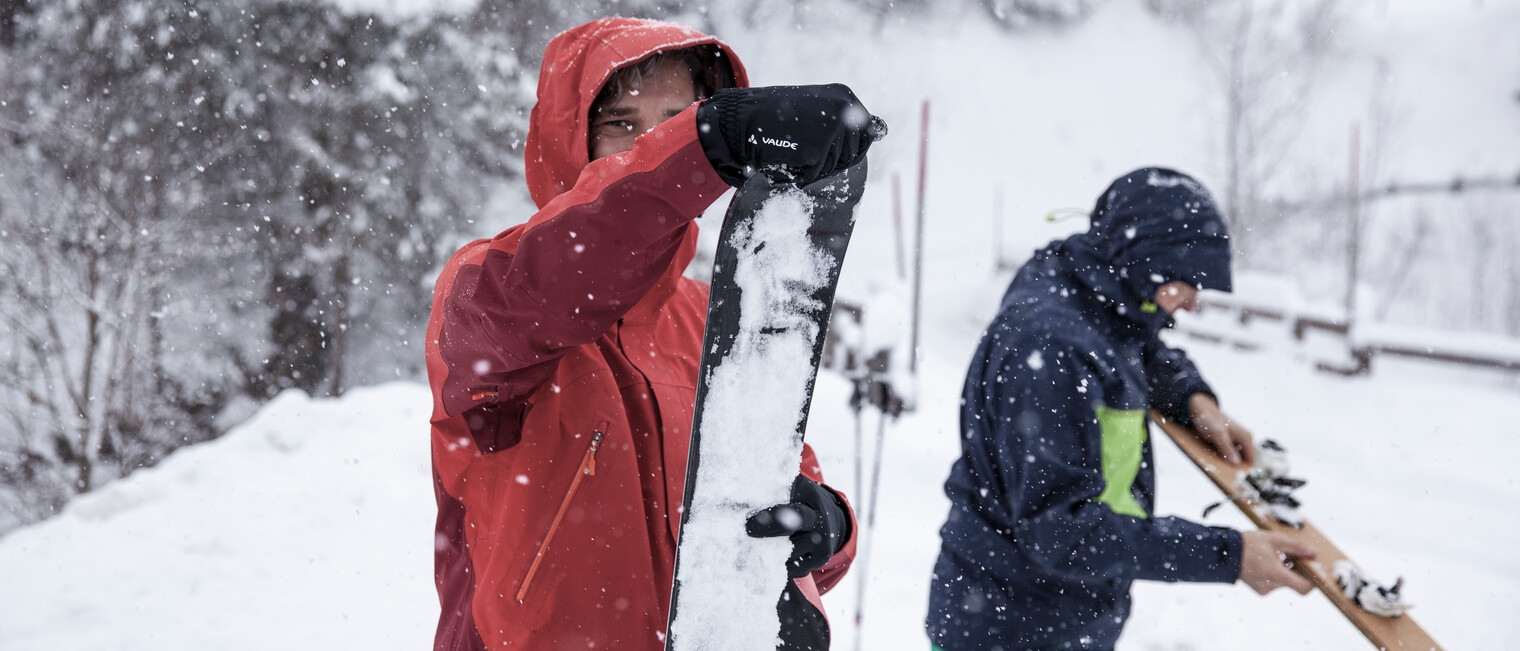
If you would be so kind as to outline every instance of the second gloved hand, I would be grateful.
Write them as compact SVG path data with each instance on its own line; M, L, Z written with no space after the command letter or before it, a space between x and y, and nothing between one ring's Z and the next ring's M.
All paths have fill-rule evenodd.
M697 114L700 139L705 153L722 178L731 185L739 186L753 170L777 171L799 185L805 185L849 167L863 157L872 143L886 134L886 124L869 113L848 87L840 84L809 86L787 86L721 90L703 103Z
M800 578L825 565L831 557L843 547L851 534L851 519L840 498L829 489L799 474L792 485L789 502L758 511L750 516L746 523L746 534L755 538L788 536L794 545L787 563L790 578Z

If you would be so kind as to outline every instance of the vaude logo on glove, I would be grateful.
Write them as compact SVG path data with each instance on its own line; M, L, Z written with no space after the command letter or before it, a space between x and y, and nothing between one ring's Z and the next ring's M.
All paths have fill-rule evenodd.
M764 144L793 150L797 150L797 143L783 140L774 139L767 137L762 137L757 141L755 135L751 134L748 141L752 144Z

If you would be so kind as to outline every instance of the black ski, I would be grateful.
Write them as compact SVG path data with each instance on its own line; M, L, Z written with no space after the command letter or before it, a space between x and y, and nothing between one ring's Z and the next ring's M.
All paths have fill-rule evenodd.
M784 555L774 567L756 561L742 522L748 513L785 501L785 491L795 477L813 389L842 262L852 232L855 207L863 192L867 169L864 158L857 165L800 189L756 173L740 188L727 211L715 260L695 405L666 649L672 651L702 651L706 649L827 649L828 625L789 579L772 594L780 602L778 638L741 640L721 639L726 631L750 630L741 619L754 616L761 627L769 613L747 613L714 598L743 590L729 579L692 569L724 564L731 557L737 574L785 575ZM723 449L738 440L745 446L762 445L790 459L790 469L778 466L759 483L773 482L781 497L762 504L742 477L702 468L733 463L733 449ZM794 261L800 232L776 233L777 215L789 215L790 223L801 223L816 272L796 273L795 265L780 265L758 273L778 272L756 283L755 261L768 255ZM764 376L741 401L724 387L729 377ZM775 401L800 405L794 424L775 426ZM804 377L806 383L780 391L768 390L766 383L794 384ZM774 555L777 541L789 550L790 542L780 537L764 554ZM714 540L704 533L715 529L730 540ZM766 467L766 453L747 460ZM797 218L799 206L809 212L804 223ZM754 423L754 427L733 427L734 422ZM776 241L766 240L768 226Z

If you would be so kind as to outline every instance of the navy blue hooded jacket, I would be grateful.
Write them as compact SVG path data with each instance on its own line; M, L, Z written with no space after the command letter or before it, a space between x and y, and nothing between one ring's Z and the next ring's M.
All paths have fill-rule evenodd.
M932 642L949 651L1113 647L1129 610L1129 583L1134 580L1234 582L1239 574L1241 541L1238 532L1169 517L1153 517L1154 477L1146 411L1150 407L1188 424L1187 400L1195 392L1213 393L1184 354L1162 344L1157 334L1171 319L1148 300L1165 283L1180 279L1201 288L1230 290L1229 245L1224 222L1206 190L1191 178L1170 170L1146 167L1118 179L1096 202L1089 231L1051 244L1036 253L1014 278L972 361L963 392L961 427L963 452L945 486L953 505L942 531L942 549L933 576L927 627Z

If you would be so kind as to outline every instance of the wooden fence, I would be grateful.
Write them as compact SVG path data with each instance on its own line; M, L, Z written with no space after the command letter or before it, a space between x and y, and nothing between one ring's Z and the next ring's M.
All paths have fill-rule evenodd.
M1344 317L1319 314L1291 312L1280 307L1257 304L1235 298L1213 295L1200 298L1198 310L1200 315L1221 311L1232 314L1242 327L1256 320L1267 320L1286 324L1295 340L1303 342L1311 332L1322 332L1343 341L1349 354L1350 364L1344 365L1321 361L1316 364L1320 370L1347 375L1363 375L1371 371L1374 358L1380 356L1410 358L1509 371L1520 371L1520 340L1511 340L1508 346L1500 346L1486 352L1474 352L1471 347L1437 342L1434 337L1418 343L1357 333ZM1259 348L1260 344L1253 339L1223 331L1180 324L1177 331L1194 338L1228 344L1243 349ZM1448 343L1461 334L1439 333L1447 336Z

